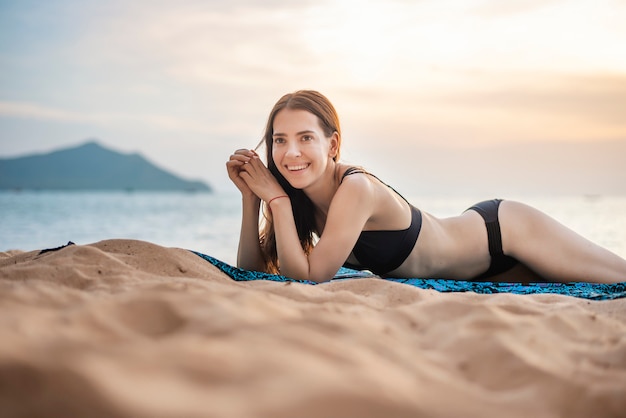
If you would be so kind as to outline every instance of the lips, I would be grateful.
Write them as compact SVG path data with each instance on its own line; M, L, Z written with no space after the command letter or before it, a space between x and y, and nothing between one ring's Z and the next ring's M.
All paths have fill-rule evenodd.
M309 167L311 165L308 163L306 164L288 165L286 167L290 172L294 172L301 171Z

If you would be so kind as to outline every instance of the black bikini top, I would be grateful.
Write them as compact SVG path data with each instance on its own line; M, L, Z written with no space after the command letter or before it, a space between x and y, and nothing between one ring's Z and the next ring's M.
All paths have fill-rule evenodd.
M359 269L367 269L379 275L383 275L398 268L408 257L413 249L420 233L422 222L422 213L407 201L403 196L390 186L383 182L374 175L358 167L350 167L342 174L341 183L347 175L361 173L370 175L392 190L408 203L411 210L411 224L407 229L399 230L376 230L362 231L354 247L352 252L360 264L359 266L345 262L344 267Z

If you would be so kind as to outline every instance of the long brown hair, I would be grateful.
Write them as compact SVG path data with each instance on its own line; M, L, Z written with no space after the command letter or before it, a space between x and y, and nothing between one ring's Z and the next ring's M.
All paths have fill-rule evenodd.
M279 172L272 158L273 146L273 124L276 116L282 109L304 110L316 115L325 136L330 137L336 132L338 137L337 152L333 160L338 161L341 142L341 133L338 115L332 103L323 95L318 92L310 90L301 90L283 96L277 102L270 113L265 130L264 136L268 168L283 188L291 200L293 214L300 242L307 255L313 247L314 236L317 232L315 224L315 207L303 190L292 187L286 179ZM278 273L279 269L273 219L268 207L265 203L263 207L264 219L260 226L260 239L261 249L265 260L267 272Z

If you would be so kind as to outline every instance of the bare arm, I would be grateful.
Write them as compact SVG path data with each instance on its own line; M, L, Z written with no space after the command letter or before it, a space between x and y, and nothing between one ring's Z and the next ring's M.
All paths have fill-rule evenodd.
M242 220L237 257L237 266L248 270L265 271L265 266L260 246L259 231L259 221L260 199L256 198L252 199L242 199Z
M284 195L284 191L275 178L258 158L253 158L242 167L240 176L254 193L267 202L271 201L271 207L274 223L277 251L281 274L296 279L302 279L321 282L330 280L345 262L352 250L365 224L374 211L374 192L372 183L363 176L355 176L344 181L335 194L330 205L324 229L317 244L307 257L300 243L292 211L291 202L288 198L272 199L277 196Z
M227 163L227 170L230 178L242 194L242 219L237 258L237 265L239 267L251 270L263 271L265 266L260 247L259 236L259 219L260 199L247 185L240 176L244 166L256 155L248 150L242 149L237 151L232 155Z
M336 193L330 207L324 231L315 247L307 257L299 243L290 203L289 199L277 199L272 204L272 210L274 218L278 257L280 262L281 274L298 279L305 279L317 282L323 282L332 279L337 271L345 262L352 250L365 224L373 211L373 195L370 184L364 177L356 178L344 182Z

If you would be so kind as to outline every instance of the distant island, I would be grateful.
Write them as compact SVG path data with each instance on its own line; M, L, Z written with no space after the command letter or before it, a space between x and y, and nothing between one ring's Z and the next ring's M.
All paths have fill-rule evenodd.
M81 145L48 153L0 160L0 189L25 190L115 190L138 191L187 191L212 192L212 188L204 182L185 180L154 165L138 153L124 154L106 148L95 141L90 141Z

